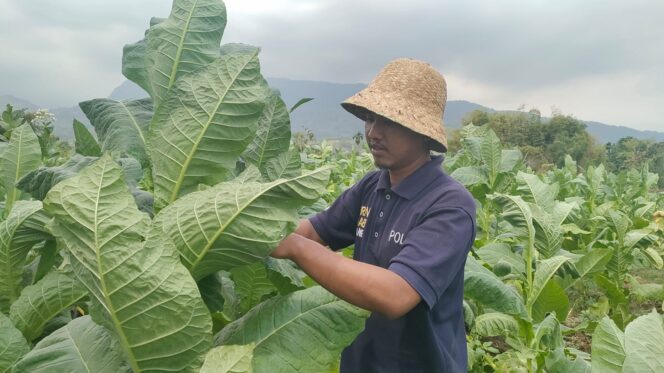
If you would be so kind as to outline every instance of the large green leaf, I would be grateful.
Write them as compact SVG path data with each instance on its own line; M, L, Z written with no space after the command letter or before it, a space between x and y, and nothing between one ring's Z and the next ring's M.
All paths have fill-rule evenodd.
M541 346L548 350L554 350L558 348L563 348L565 345L562 335L559 321L554 314L548 314L535 328L535 335L531 343L531 348L537 349Z
M628 325L625 330L625 356L623 372L628 373L653 373L664 372L664 322L661 315L653 310L651 313L639 317Z
M78 120L74 119L73 124L74 133L75 139L75 149L77 153L86 156L92 156L96 157L101 156L101 148L99 144L92 134L88 130L86 126Z
M549 258L557 254L561 247L563 240L563 232L560 224L555 222L550 214L544 211L537 205L531 204L531 208L533 220L533 224L535 228L535 247L543 258Z
M98 157L86 157L79 154L75 154L64 164L59 166L47 167L40 167L24 176L17 185L17 188L29 193L35 198L43 200L50 189L58 183L77 174L80 170L96 161ZM123 169L126 181L135 200L136 204L140 210L151 214L153 199L152 194L137 187L139 181L143 176L143 171L139 162L133 158L120 158L117 161Z
M254 343L246 345L237 345L221 346L211 349L208 353L200 373L252 373L252 362L253 354L255 347Z
M128 156L138 159L144 166L149 161L146 153L146 138L153 111L151 99L144 99L129 101L118 101L110 99L92 99L78 104L90 121L96 132L102 149L122 156Z
M552 217L554 223L561 225L570 215L572 211L578 208L578 205L575 203L571 203L556 201L554 204L553 210L551 214L551 219Z
M30 347L21 333L12 323L9 318L0 311L0 373L9 373L16 362L22 358L30 349Z
M592 336L592 372L621 373L625 358L625 338L624 334L610 318L606 315L597 326Z
M517 322L513 316L498 312L489 312L479 315L475 320L475 325L474 332L481 336L487 337L498 336L517 336L519 333L519 327Z
M487 269L482 266L477 260L469 256L466 262L464 272L464 294L466 297L474 300L481 304L494 310L524 318L528 318L523 301L515 290L501 281L497 276Z
M257 262L252 264L236 267L230 270L232 278L235 284L235 292L239 302L239 313L244 314L252 308L263 301L266 296L277 292L277 290L268 278L265 264L261 262Z
M644 248L643 253L653 266L657 269L663 269L664 265L664 260L658 251L653 248L654 247L649 247L645 249Z
M146 215L138 211L123 179L123 172L111 157L103 156L99 161L81 171L78 175L60 183L51 190L44 202L46 210L54 217L53 231L58 239L65 243L73 269L79 281L87 287L93 301L90 313L96 322L115 332L128 360L134 371L165 370L196 371L203 362L204 353L209 349L212 329L210 316L190 275L181 264L176 250L160 229L152 229L145 235L149 222Z
M4 212L5 217L10 212L15 201L20 198L20 191L15 188L15 184L26 174L39 166L41 162L41 149L38 138L33 131L30 125L24 124L17 128L12 132L12 136L0 159L0 169L2 173L2 177L1 181L6 192Z
M169 91L174 85L179 77L197 70L212 62L219 54L219 46L226 23L226 8L221 0L174 0L169 18L154 23L147 32L145 48L145 54L150 90L148 90L154 101L155 107L159 107Z
M625 241L625 237L631 223L630 219L623 213L621 211L610 209L608 212L609 223L612 228L616 234L616 238L621 245Z
M255 137L242 155L246 161L253 164L260 169L262 174L266 175L266 165L269 160L287 152L290 144L291 132L290 119L287 107L281 98L278 91L271 89L266 100L266 104L259 119L258 126Z
M15 373L85 372L94 373L106 373L127 372L131 371L124 360L121 347L112 334L102 326L95 324L89 316L84 316L73 320L63 327L57 330L42 340L16 364Z
M519 184L518 190L525 194L524 195L526 200L533 202L546 212L550 213L554 210L555 197L557 196L558 190L557 184L551 185L544 182L536 175L519 171L516 179Z
M533 222L532 212L527 202L523 200L520 196L516 196L501 194L495 194L486 196L495 202L501 207L502 211L501 217L513 226L513 233L520 237L525 238L530 245L534 245L535 235L535 229Z
M155 225L161 226L163 233L171 238L180 252L184 264L188 267L195 278L199 279L214 272L258 261L266 257L290 231L294 230L298 221L297 209L303 205L312 203L317 200L327 184L330 169L320 169L292 179L282 179L269 183L248 182L240 183L233 181L222 183L203 191L192 193L180 199L163 210L155 218Z
M132 44L128 44L123 47L122 64L122 73L126 78L135 83L142 88L152 97L154 97L154 95L148 75L146 55L147 43L146 38L144 38ZM153 26L152 21L156 21L155 24L164 19L153 17L150 26ZM148 35L149 29L145 31L145 37Z
M626 249L630 249L636 246L640 243L647 240L649 236L653 233L652 229L648 228L644 228L642 229L637 229L628 231L625 235L624 242L624 246Z
M478 256L484 261L491 265L491 267L495 267L500 261L507 263L519 273L525 273L525 264L522 257L512 251L510 245L503 243L498 243L494 242L486 245L476 250Z
M474 166L467 166L458 168L453 171L450 176L452 177L465 186L469 186L482 183L483 184L489 184L488 176L486 175L486 171L482 168Z
M0 312L7 312L11 304L18 298L21 287L21 282L28 253L33 245L49 237L43 231L43 225L48 221L42 210L42 203L38 201L18 201L10 213L6 220L0 222Z
M492 188L500 168L501 163L502 147L499 139L495 133L491 130L488 130L482 139L480 150L482 160L487 167L490 185Z
M325 372L338 361L341 351L354 340L357 335L364 327L364 318L368 317L368 312L353 306L337 298L321 287L316 286L287 295L273 298L252 309L248 314L227 326L215 338L215 345L245 345L251 343L255 344L253 364L256 373L282 371L307 372Z
M530 307L537 302L546 285L553 276L560 266L570 259L563 256L556 256L551 258L539 261L538 261L533 283L531 289L529 289L529 294L527 304Z
M523 158L521 151L517 149L507 149L501 151L501 161L499 169L499 172L507 172L512 171Z
M11 306L9 315L15 326L23 333L27 340L32 341L41 335L45 325L62 311L84 298L87 294L86 288L75 279L62 272L53 271L49 273L41 280L34 285L28 286L22 291L20 296Z
M567 317L569 309L569 299L563 288L553 279L550 279L543 288L533 305L532 314L533 320L537 322L544 320L547 315L552 312L555 312L556 316L560 322L564 322Z
M74 154L67 162L59 166L47 167L42 166L37 169L32 171L24 176L17 184L17 188L32 195L35 199L43 200L50 189L59 182L75 175L82 169L95 161L97 157L88 157L78 154Z
M281 154L267 161L265 168L265 179L271 181L283 178L293 178L302 174L302 168L300 154L296 149L290 149L289 151Z
M149 135L149 151L153 164L155 207L161 209L181 196L197 189L199 184L214 185L228 178L229 172L235 168L236 161L254 137L264 105L267 85L260 73L257 55L259 50L254 47L254 53L241 52L224 54L206 67L179 80L154 116Z
M613 253L610 249L594 248L588 252L577 261L574 264L579 274L579 279L584 278L595 273L603 271L606 265L609 261ZM572 284L571 282L568 286Z

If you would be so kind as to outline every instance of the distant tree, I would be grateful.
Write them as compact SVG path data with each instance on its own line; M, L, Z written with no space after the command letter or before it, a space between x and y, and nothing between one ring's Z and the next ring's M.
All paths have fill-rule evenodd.
M471 123L477 126L483 126L489 122L489 114L482 110L475 110L463 117L462 120L462 125L466 125Z
M558 111L554 111L554 117L548 120L542 119L540 111L532 108L530 111L504 112L488 113L478 110L472 112L462 119L462 124L489 125L505 145L520 148L524 154L526 161L534 169L541 169L546 163L562 167L566 153L572 156L581 167L591 164L595 164L605 160L604 148L598 145L592 136L587 132L585 123L571 116L564 115Z
M634 168L640 168L647 163L651 172L657 173L659 176L658 184L660 188L664 188L664 142L655 142L651 140L642 140L631 137L626 137L621 139L616 143L610 143L606 144L606 151L610 170L617 172Z

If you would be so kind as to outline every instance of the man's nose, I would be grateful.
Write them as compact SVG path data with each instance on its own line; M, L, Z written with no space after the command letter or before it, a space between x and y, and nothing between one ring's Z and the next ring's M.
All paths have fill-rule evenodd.
M374 123L367 125L366 132L366 137L369 138L376 138L381 136L382 134L382 127L379 122L374 122Z

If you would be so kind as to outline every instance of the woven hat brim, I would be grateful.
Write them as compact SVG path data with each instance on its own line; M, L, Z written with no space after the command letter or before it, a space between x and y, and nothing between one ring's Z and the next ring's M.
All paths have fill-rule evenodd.
M373 107L366 107L360 104L349 102L357 97L357 94L346 101L346 102L341 103L341 106L350 113L365 122L368 112L372 112L388 119L398 124L430 139L430 149L439 152L443 153L447 151L446 145L440 141L434 138L430 135L411 126L405 125L399 119L379 108ZM441 129L442 127L442 120L441 122Z

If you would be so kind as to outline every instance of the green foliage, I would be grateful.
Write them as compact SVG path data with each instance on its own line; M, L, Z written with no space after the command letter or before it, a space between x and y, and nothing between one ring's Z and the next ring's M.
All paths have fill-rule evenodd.
M19 361L30 349L30 348L27 342L19 330L17 330L8 317L1 312L0 313L0 345L2 348L0 351L0 369L4 372L9 372L18 360Z
M49 237L43 232L46 218L42 210L42 203L38 201L18 201L7 218L0 222L0 269L0 312L5 313L9 310L10 305L17 299L23 286L22 277L29 252L34 245Z
M36 344L34 348L22 358L14 368L14 372L33 372L38 373L57 372L77 372L82 371L106 373L125 372L130 371L123 358L121 349L114 337L108 330L97 324L88 316L76 319L54 332Z
M28 341L32 341L41 335L47 323L54 318L64 310L86 297L88 293L84 286L68 274L56 271L49 273L35 284L27 287L21 292L20 296L11 306L9 316L16 327L21 331Z
M127 189L121 168L107 155L83 170L76 176L57 184L49 193L44 202L46 210L56 219L51 231L66 245L74 272L90 293L93 303L91 313L95 321L116 333L127 360L134 371L170 368L186 371L196 371L202 363L202 356L210 347L211 318L197 291L196 284L180 261L174 246L164 236L158 225L150 229L145 214L140 213ZM75 209L70 208L72 203L79 207ZM189 346L183 351L181 345Z
M593 334L593 372L658 372L664 369L664 329L664 321L661 315L654 311L649 314L641 316L628 325L623 333L608 317L602 320Z
M101 156L101 148L99 144L92 134L88 130L83 123L75 119L74 120L73 124L75 139L75 147L76 153L80 154L84 156Z
M545 368L551 371L569 370L586 372L590 366L573 349L563 343L560 334L570 309L569 291L589 284L603 293L606 301L605 312L622 327L633 318L628 306L638 294L656 299L660 287L637 284L629 274L637 265L658 268L664 265L660 248L664 240L661 229L651 215L662 206L662 199L656 193L656 177L646 166L613 175L602 166L588 166L582 173L571 155L562 155L562 165L537 176L521 162L520 153L509 153L496 139L493 127L468 125L459 131L458 150L444 161L447 171L471 191L478 205L478 231L472 258L468 259L466 267L466 300L475 317L469 341L469 349L483 338L501 336L511 349L491 358L475 359L473 363L499 370L504 366L522 366L527 372ZM505 308L505 304L520 304L526 312L516 313ZM568 134L576 131L574 125L568 125ZM622 285L628 280L632 282L631 288ZM565 121L553 123L565 127ZM473 347L488 352L486 347Z
M296 292L305 287L305 275L291 264L265 258L284 237L295 229L302 207L320 201L330 176L329 167L302 172L299 152L290 149L290 118L284 103L259 72L258 48L235 44L218 47L226 18L224 4L218 0L199 1L175 0L170 18L153 20L144 40L125 48L122 71L150 93L151 99L133 101L87 100L80 105L92 124L100 143L77 121L77 154L65 163L48 158L44 167L34 170L43 156L52 156L43 145L31 121L10 110L13 136L0 148L4 160L16 167L6 170L3 186L9 192L0 237L0 308L4 312L10 311L11 321L2 320L3 340L1 362L20 371L45 371L51 368L75 372L83 366L97 371L156 370L198 371L211 347L212 333L231 327L231 323L282 293L285 300L262 307L275 314L289 315L288 324L295 327L293 320L307 320L307 327L323 328L329 324L321 316L344 321L336 333L311 340L311 354L327 354L317 365L334 366L341 350L361 331L367 315L319 288ZM258 362L265 357L258 343L248 354L240 353L233 369L271 371L271 367ZM273 351L293 352L300 346L292 338L275 333L265 343ZM39 201L23 201L14 186L20 177L19 188L44 201L45 213ZM17 364L29 348L19 332L38 344ZM306 303L312 316L288 303L295 298L297 305ZM75 318L89 311L91 318ZM154 191L156 210L151 209ZM210 354L215 363L221 357ZM87 344L77 352L78 343ZM261 322L260 315L250 319Z
M250 373L253 371L252 364L253 354L255 347L254 343L246 345L231 345L215 347L209 351L200 372L203 373L216 373L220 372L235 373Z
M259 48L236 44L219 46L226 20L225 6L218 0L175 0L169 19L153 19L143 41L124 47L123 74L146 90L151 98L133 101L87 100L80 105L92 124L98 140L77 121L76 155L54 137L48 113L6 109L0 124L0 151L4 205L0 228L0 371L79 371L130 371L157 370L254 372L335 370L342 349L362 330L367 313L344 302L317 286L294 263L267 257L274 247L297 226L298 219L323 210L343 191L376 167L360 133L345 142L316 141L311 133L290 133L289 109L260 73ZM664 267L664 194L656 192L662 149L656 144L626 139L608 147L608 165L591 165L604 158L578 120L560 114L545 122L537 111L526 113L473 113L451 144L444 168L471 191L478 205L476 242L466 263L464 309L471 371L588 372L590 357L562 339L566 333L595 329L592 355L594 371L643 371L661 369L662 319L655 313L635 319L634 302L662 299L662 284L645 282L634 274L635 269ZM596 306L580 312L592 321L577 327L568 321L577 304L592 301L575 298L580 289L601 294Z
M259 261L267 257L284 236L284 232L295 230L297 222L297 209L304 204L313 203L319 196L319 191L325 186L329 173L328 169L321 169L290 179L280 179L270 183L229 181L199 192L195 192L183 197L160 212L155 218L154 225L159 227L172 241L180 253L183 262L197 280L220 270L228 270L234 267Z
M650 170L658 175L658 186L660 189L664 188L664 142L656 142L649 140L641 140L630 137L620 139L616 144L606 143L607 159L611 169L616 172L625 171L632 169L641 169L644 165L648 165Z
M21 193L15 186L18 181L25 175L32 170L38 167L41 163L41 150L38 139L31 126L25 124L13 130L13 135L8 145L3 151L0 159L1 179L2 184L6 193L5 199L4 214L5 218L11 212L14 202L21 198Z
M595 141L585 130L586 126L583 122L572 117L556 113L550 120L543 120L538 110L534 109L528 112L502 112L488 113L478 110L470 113L461 120L463 125L471 124L490 127L505 145L512 147L517 147L521 150L528 165L534 169L543 169L547 164L551 165L562 166L566 155L571 155L579 164L585 165L604 161L604 152L602 147L596 145Z
M337 362L341 352L355 337L357 328L363 327L363 318L369 314L338 299L320 287L316 287L273 298L253 309L244 316L226 327L215 337L215 345L245 345L253 343L253 367L256 372L290 371L305 372L326 372ZM283 343L286 341L299 341L296 343Z

